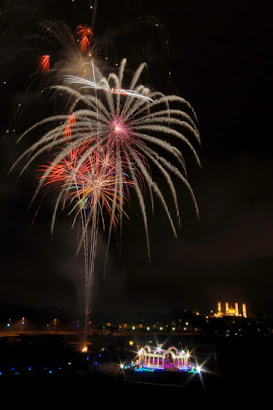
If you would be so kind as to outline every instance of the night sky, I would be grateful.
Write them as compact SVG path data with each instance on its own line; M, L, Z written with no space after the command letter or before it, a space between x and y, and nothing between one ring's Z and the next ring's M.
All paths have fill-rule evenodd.
M128 58L128 65L134 69L145 60L149 66L144 78L147 85L164 93L180 95L191 103L198 116L202 145L197 148L203 169L198 168L190 155L186 154L190 182L196 196L200 212L200 222L196 219L191 201L183 187L177 188L181 202L182 225L176 240L158 203L153 215L148 208L152 261L148 260L143 226L136 201L132 197L129 208L130 220L125 222L121 243L113 237L105 278L103 272L105 236L100 234L92 301L94 316L110 319L173 316L183 308L207 311L216 308L217 301L245 302L250 313L261 313L269 317L273 315L272 287L273 283L273 196L272 92L272 2L247 0L211 1L98 0L94 26L94 38L100 45L100 56L111 66L124 57ZM45 308L63 311L73 316L79 315L83 307L84 269L82 255L76 256L77 230L71 228L71 220L64 212L58 219L54 235L49 234L53 199L47 196L34 223L32 223L36 208L27 209L35 188L36 176L30 172L18 179L18 169L9 174L12 163L23 150L24 144L15 144L16 139L25 128L24 117L19 117L19 122L10 124L19 105L27 102L31 63L21 67L21 34L26 35L36 19L43 18L52 20L61 19L74 31L79 24L91 24L92 16L90 5L97 3L78 0L54 1L35 1L35 9L30 1L6 1L1 13L0 62L1 118L1 252L0 305ZM36 123L36 108L27 111L25 122Z

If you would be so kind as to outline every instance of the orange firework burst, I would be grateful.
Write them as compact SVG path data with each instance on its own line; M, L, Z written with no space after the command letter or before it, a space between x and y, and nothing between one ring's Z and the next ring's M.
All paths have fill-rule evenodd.
M90 45L90 41L93 36L93 32L91 28L87 26L85 26L79 25L77 28L76 35L80 37L80 48L82 52L85 52L88 48Z
M71 129L71 125L76 123L76 117L74 113L72 113L68 118L66 121L66 123L63 135L64 138L68 138L71 137L72 133Z
M38 69L44 71L49 71L50 69L50 55L43 55L39 58Z
M111 165L105 166L103 160L97 153L93 153L78 171L74 180L75 184L71 189L71 194L74 201L76 201L76 207L80 208L88 208L92 212L99 210L103 220L103 209L105 209L110 216L114 225L116 225L119 218L119 214L123 208L120 206L124 201L124 191L117 190L120 180L123 176L116 172L115 165ZM121 183L132 184L132 181L124 181L124 178Z
M44 174L39 178L44 180L43 185L55 185L61 188L64 195L65 199L70 198L71 202L75 204L71 212L76 210L76 216L84 209L90 214L99 211L104 225L104 210L110 215L112 223L116 225L118 221L120 213L124 213L123 208L124 199L127 194L126 190L117 188L122 185L123 187L133 185L133 182L127 179L125 175L120 173L116 163L111 156L111 153L103 150L99 152L92 150L91 154L81 161L86 150L88 150L88 146L84 144L81 147L70 151L69 154L58 163L52 162L39 168Z

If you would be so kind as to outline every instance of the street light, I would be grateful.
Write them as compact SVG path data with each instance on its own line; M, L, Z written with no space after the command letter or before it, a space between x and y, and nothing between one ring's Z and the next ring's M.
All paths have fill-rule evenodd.
M21 322L21 332L23 333L25 322L25 317L22 317Z

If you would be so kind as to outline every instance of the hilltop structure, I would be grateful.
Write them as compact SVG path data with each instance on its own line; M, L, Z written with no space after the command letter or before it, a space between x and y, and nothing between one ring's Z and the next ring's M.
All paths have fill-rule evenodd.
M229 305L229 303L227 302L225 302L225 308L226 309L222 310L222 304L223 303L219 302L217 304L217 313L214 314L214 317L220 318L226 316L244 317L246 318L247 317L246 304L244 303L242 303L242 308L240 312L239 308L239 304L237 301L234 306L234 307Z

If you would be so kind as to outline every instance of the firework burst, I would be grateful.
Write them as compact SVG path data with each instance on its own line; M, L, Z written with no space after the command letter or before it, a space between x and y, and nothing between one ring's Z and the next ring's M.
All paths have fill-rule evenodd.
M147 95L142 94L133 90L127 90L117 85L112 88L110 86L104 77L99 83L96 83L83 78L75 76L65 76L65 79L67 83L74 84L72 83L81 84L83 89L84 88L91 88L97 90L102 90L110 93L125 96L130 96L151 102L153 102L153 99Z
M76 31L76 34L79 38L80 48L82 52L86 52L89 48L91 43L91 39L93 36L93 32L91 28L87 26L85 26L79 25Z
M79 25L73 33L62 21L43 21L38 24L38 28L23 40L20 48L16 46L16 52L25 56L27 50L39 65L32 85L38 86L39 93L44 91L49 87L52 91L52 100L55 107L62 106L61 112L40 120L22 134L19 141L26 136L34 135L35 140L18 159L12 168L21 163L21 174L42 157L46 156L45 165L39 166L38 184L32 202L42 190L57 188L57 194L53 209L51 229L53 230L59 208L68 208L72 219L72 227L80 219L81 235L77 250L83 249L85 262L86 322L90 308L90 294L94 272L98 231L101 227L108 232L106 260L113 228L119 227L121 235L123 217L126 213L126 203L132 191L136 194L143 221L148 253L150 259L149 225L145 187L148 192L153 212L155 199L159 200L169 221L173 234L177 236L177 228L180 224L180 214L177 191L174 179L182 183L190 194L198 217L198 209L195 197L187 177L186 163L182 152L189 151L199 166L200 162L195 148L200 142L196 115L190 104L184 99L175 95L166 95L152 90L139 82L142 73L147 64L140 64L128 81L126 77L126 59L122 60L117 71L104 74L105 66L98 57L98 52L102 47L93 37L94 20L98 2L94 0L93 19L91 26ZM167 183L167 190L162 187L153 175L153 169L160 179ZM171 205L174 210L174 216L168 200L171 193ZM158 27L157 21L152 20L153 27ZM20 59L20 67L26 59Z
M137 69L131 79L130 88L136 94L124 96L120 94L109 93L108 90L102 89L103 96L98 97L97 90L91 87L89 94L82 94L80 84L67 84L66 77L63 85L54 86L54 91L66 93L71 103L70 110L73 114L73 132L63 149L55 156L52 167L63 162L69 153L86 143L87 147L81 154L77 167L81 167L90 156L101 147L109 147L113 156L117 175L128 175L134 185L134 189L137 195L144 223L148 252L150 256L150 249L145 199L141 187L139 175L148 187L153 208L154 196L158 197L166 213L175 236L177 235L174 220L169 209L165 194L151 175L150 166L155 167L167 182L175 208L178 224L180 224L180 215L176 189L171 176L178 178L187 188L190 193L198 216L198 209L195 197L187 178L186 164L181 151L171 140L175 140L183 144L192 154L200 166L200 161L191 139L199 145L200 139L196 115L190 104L183 98L173 95L168 96L152 91L138 82L141 74L146 65L142 63ZM67 133L67 127L71 117L64 114L50 117L44 119L27 130L22 136L37 130L40 126L49 125L49 130L35 143L24 152L18 161L27 159L22 172L39 156L47 151L56 147L63 143L63 135ZM112 73L106 78L101 75L99 82L106 81L112 89L121 85L124 79L126 60L121 61L118 74ZM123 195L124 191L124 182L121 178L115 182L115 190ZM114 211L117 205L117 194L111 203ZM41 181L36 190L35 196L43 185ZM44 179L50 174L49 170L45 170ZM97 83L96 78L91 78L91 82ZM174 160L175 164L169 160L170 155ZM138 98L141 94L148 99ZM52 126L58 121L59 125Z
M88 147L85 143L81 146L69 151L63 159L57 163L52 162L47 165L39 167L42 174L40 178L43 186L51 186L56 187L59 193L55 205L52 221L54 225L55 216L61 200L63 199L64 205L68 202L70 209L70 213L75 213L74 222L79 216L82 226L82 233L78 251L83 246L85 261L86 301L86 322L90 309L91 290L94 272L99 222L101 221L103 229L106 230L105 213L109 216L111 226L117 226L122 211L124 214L123 203L129 196L129 189L133 184L126 175L117 173L117 163L112 156L110 152L106 152L102 147L98 146L98 150L93 150L82 163L81 158ZM122 178L122 187L127 186L127 190L120 192L116 189L120 184Z
M41 56L39 60L38 69L42 70L43 71L49 71L50 69L50 55L44 55L42 56Z

